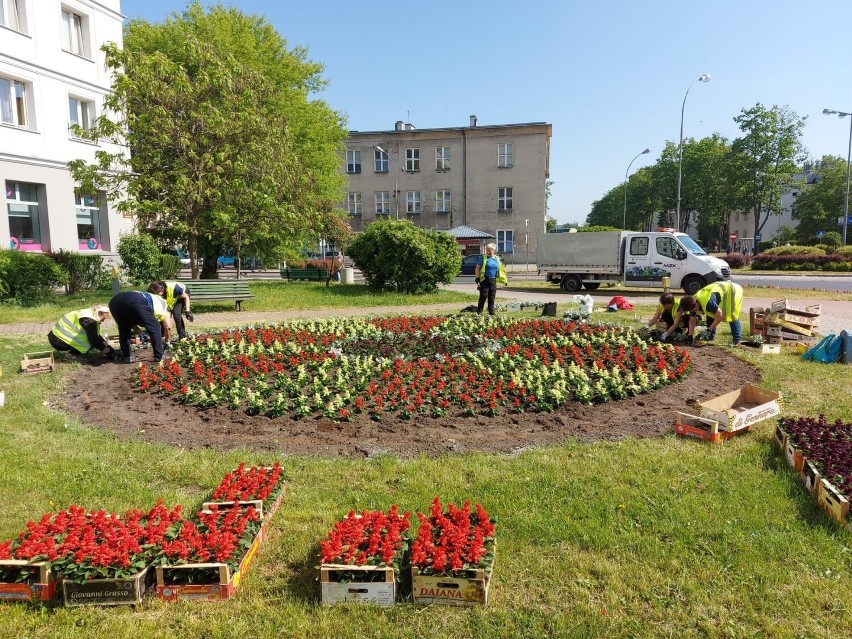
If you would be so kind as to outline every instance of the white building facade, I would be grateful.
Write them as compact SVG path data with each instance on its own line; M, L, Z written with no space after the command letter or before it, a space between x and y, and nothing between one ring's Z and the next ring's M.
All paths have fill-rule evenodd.
M114 253L120 233L132 230L132 219L123 217L108 203L105 193L82 193L72 179L66 163L75 159L93 160L99 145L79 139L69 128L74 124L86 129L102 114L103 102L111 87L111 74L106 68L101 45L110 41L121 45L123 17L120 12L120 0L0 0L0 182L4 187L0 194L0 245L17 250L39 252L64 250L96 253L108 256Z

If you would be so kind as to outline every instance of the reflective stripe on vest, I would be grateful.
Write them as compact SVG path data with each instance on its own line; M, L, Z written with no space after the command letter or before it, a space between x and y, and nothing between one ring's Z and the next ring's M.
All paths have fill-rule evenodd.
M88 352L91 348L85 329L80 325L79 320L83 318L93 319L96 322L98 335L100 335L100 323L91 311L91 309L83 309L67 313L55 324L51 332L64 343L67 344L79 352Z

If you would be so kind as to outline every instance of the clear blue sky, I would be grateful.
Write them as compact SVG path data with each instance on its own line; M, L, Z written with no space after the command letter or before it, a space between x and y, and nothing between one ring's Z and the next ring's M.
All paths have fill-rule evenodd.
M631 159L647 147L652 152L635 160L630 172L657 160L666 140L678 141L682 100L691 82L703 73L711 73L712 81L693 85L686 103L683 136L700 138L717 132L733 140L740 133L732 118L758 102L766 106L786 105L807 119L803 140L811 156L846 155L850 121L822 115L823 107L852 113L852 0L823 0L811 3L788 0L713 0L709 3L678 0L488 0L426 0L415 3L374 0L234 0L222 2L250 14L263 15L292 46L307 46L311 61L323 63L330 85L319 97L347 116L350 130L388 130L399 119L423 128L466 126L474 113L480 125L543 121L552 123L551 178L554 182L549 214L561 222L584 222L593 202L622 181ZM183 0L121 0L123 14L156 22L187 5Z

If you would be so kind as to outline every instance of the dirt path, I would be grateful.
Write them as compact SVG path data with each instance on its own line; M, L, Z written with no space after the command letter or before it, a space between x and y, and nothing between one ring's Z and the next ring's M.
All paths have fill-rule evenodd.
M511 453L533 446L561 443L571 439L585 442L628 437L654 437L671 432L675 411L694 412L694 403L759 380L758 369L714 346L692 347L693 370L684 382L635 398L591 406L568 403L552 413L507 414L492 418L452 416L435 419L426 416L409 420L390 418L377 422L362 414L354 422L338 423L323 418L299 420L253 416L226 408L202 409L182 405L170 399L137 392L131 386L132 367L103 362L88 365L73 373L68 393L54 402L79 415L86 424L114 432L119 437L161 442L184 448L248 449L276 451L281 454L363 458L389 453L408 458L422 454L432 456L469 451ZM142 362L152 359L148 350L138 353Z

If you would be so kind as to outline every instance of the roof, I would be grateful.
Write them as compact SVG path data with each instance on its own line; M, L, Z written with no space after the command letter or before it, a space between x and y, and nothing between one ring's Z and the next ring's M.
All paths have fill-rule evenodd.
M421 134L430 132L445 131L474 131L501 129L509 129L523 127L550 127L551 124L544 122L526 122L522 123L491 125L484 125L478 124L474 126L441 127L425 128L417 128L397 130L396 129L384 130L363 131L357 130L349 130L349 137L356 136L396 134Z
M495 236L465 225L461 225L447 231L446 232L458 239L491 239Z

